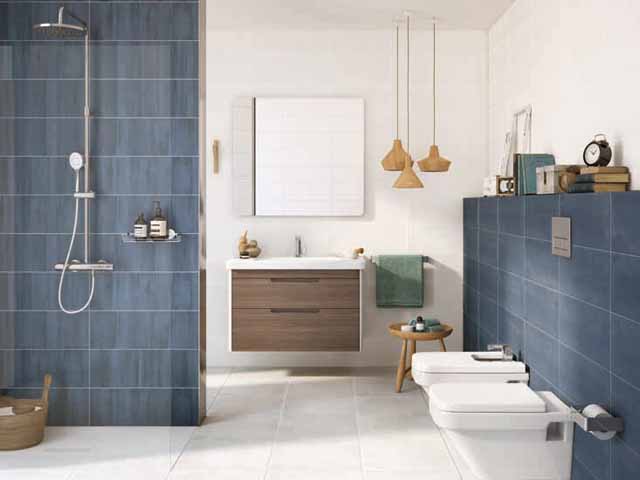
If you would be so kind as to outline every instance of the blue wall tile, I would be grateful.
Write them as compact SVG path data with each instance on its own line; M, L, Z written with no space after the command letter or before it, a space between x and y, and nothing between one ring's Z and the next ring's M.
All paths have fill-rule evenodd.
M497 300L498 271L495 267L479 264L478 267L478 274L479 290L482 294L495 301Z
M0 118L0 156L27 156L68 155L72 152L82 150L82 120L78 118L59 118L55 119L45 118L16 118L12 119Z
M640 370L637 365L640 365L640 323L626 319L617 315L612 315L613 358L613 372L634 385L640 387Z
M516 276L504 271L500 271L499 282L498 296L501 306L517 316L523 317L525 313L525 280L521 277Z
M616 480L636 480L640 471L640 454L630 449L626 444L619 440L613 439L613 455L614 459L613 464L613 478Z
M638 206L640 203L640 192L611 193L612 209L612 249L617 252L640 255L640 226L638 222Z
M72 316L57 311L41 312L15 311L8 312L0 312L0 348L37 349L69 349L88 348L89 343L88 326L89 321L87 312Z
M559 346L556 340L539 330L529 324L525 325L525 352L524 359L528 364L548 381L555 385L558 385L558 369L559 355L558 350Z
M474 198L464 198L463 201L463 222L465 227L478 227L478 200Z
M479 231L475 228L465 227L463 230L463 254L468 257L472 259L477 260L478 256L478 235Z
M559 305L559 340L606 368L610 366L610 313L606 310L600 309L571 298L561 295Z
M609 194L587 193L579 196L567 194L560 196L560 216L571 217L571 229L572 243L576 245L609 250L610 246L610 235L611 207Z
M198 413L197 409L198 401L198 391L195 389L174 389L172 392L171 403L172 411L171 424L177 426L187 426L197 424L198 418Z
M499 240L499 268L521 276L525 276L525 257L524 253L525 249L525 238L508 235L500 235Z
M172 389L97 389L92 392L91 400L92 420L92 425L128 426L132 425L143 426L172 425L171 417L172 413Z
M497 267L497 249L498 245L497 238L497 233L485 230L479 230L479 255L478 259L480 263Z
M82 79L84 75L84 49L82 44L78 42L20 42L16 43L0 41L0 51L9 56L4 58L0 55L0 79L16 79L43 78L52 79L67 78Z
M497 219L498 221L497 207L498 203L497 198L482 198L478 200L478 221L481 228L492 231L497 231Z
M498 325L498 315L497 304L493 301L484 296L480 298L479 305L479 325L488 333L493 337L497 337Z
M526 277L536 282L552 288L556 288L558 281L558 257L552 256L551 251L551 243L532 239L527 239L526 244Z
M639 389L615 377L613 379L613 414L622 417L625 423L625 429L619 436L626 444L637 452L640 452L640 410L638 407L640 404L640 389Z
M157 79L161 78L178 79L198 79L198 42L101 42L93 47L93 77L104 79L118 78L123 79ZM82 52L78 53L82 59Z
M612 261L612 303L611 307L614 312L635 320L640 321L640 297L637 290L637 282L640 277L640 257L634 257L617 254L613 254Z
M561 345L559 347L559 381L558 386L564 392L578 405L586 405L590 403L596 403L608 408L611 404L609 383L610 377L606 369L565 347Z
M52 375L53 381L52 385L57 388L62 387L88 387L88 350L53 350L49 351L43 350L1 350L0 354L2 368L1 370L0 387L35 387L42 388L44 375L48 373ZM11 371L6 370L6 365L13 365Z
M75 187L75 178L68 162L68 156L60 156L56 157L0 157L0 193L29 195L27 194L71 194Z
M524 203L518 197L513 197L511 198L505 198L500 201L498 206L499 216L499 232L517 235L524 235Z
M526 237L533 238L549 241L551 241L551 218L558 215L559 207L559 197L555 195L539 195L537 196L529 196L522 200L525 204L525 215Z
M20 116L82 116L84 98L81 80L52 80L0 80L0 116L7 116L11 117Z
M558 333L559 296L557 292L527 281L525 288L526 288L526 317L527 321L554 337L557 337Z
M609 308L611 283L610 276L610 254L606 252L575 247L573 247L571 259L559 258L559 290L570 295L603 308Z
M473 288L477 288L478 284L478 265L477 261L469 257L465 256L463 260L463 271L464 283L472 287Z
M514 353L519 359L523 354L525 345L524 344L524 321L503 308L499 308L499 341L502 343L506 343L512 347Z
M574 447L575 457L596 479L605 480L610 478L611 443L600 440L576 426L574 430Z
M478 292L473 288L466 284L463 284L463 311L464 315L475 321L477 319L478 311Z
M89 388L84 388L60 389L54 387L50 389L49 400L49 406L47 418L47 426L89 426ZM42 385L38 388L22 388L6 389L1 393L18 398L40 398L42 393Z

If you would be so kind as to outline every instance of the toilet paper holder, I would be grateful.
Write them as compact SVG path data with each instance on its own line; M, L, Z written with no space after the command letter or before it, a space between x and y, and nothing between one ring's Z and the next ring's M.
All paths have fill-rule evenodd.
M612 438L619 432L624 431L624 422L622 417L617 417L613 416L602 407L596 404L590 404L580 411L572 409L571 415L573 420L580 428L589 433L602 440L608 440Z

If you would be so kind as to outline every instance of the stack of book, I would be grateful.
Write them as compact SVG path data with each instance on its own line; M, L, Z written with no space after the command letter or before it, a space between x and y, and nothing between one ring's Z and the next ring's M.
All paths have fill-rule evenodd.
M575 183L569 187L569 193L606 192L619 192L626 191L630 182L630 176L627 167L584 167L580 169L580 174L576 176Z

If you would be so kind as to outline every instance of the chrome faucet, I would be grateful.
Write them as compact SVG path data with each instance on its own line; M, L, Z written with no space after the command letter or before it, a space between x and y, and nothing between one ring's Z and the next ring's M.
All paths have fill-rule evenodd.
M513 354L512 347L507 344L490 344L486 347L488 351L496 351L502 353L502 359L506 361L513 361Z
M303 256L302 241L301 236L296 234L295 239L295 257L299 258Z

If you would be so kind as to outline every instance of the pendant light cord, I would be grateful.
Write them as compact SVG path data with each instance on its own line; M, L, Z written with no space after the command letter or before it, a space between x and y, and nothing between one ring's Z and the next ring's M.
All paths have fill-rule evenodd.
M407 123L407 152L410 156L410 91L409 93L410 83L409 79L410 75L410 17L408 14L406 17L406 37L407 42L406 49L407 53L406 80L406 89L407 87L406 96Z
M396 126L396 139L399 139L399 26L397 22L396 25L396 84L396 114L395 118Z
M432 91L433 99L433 145L437 144L436 143L436 82L436 22L434 17L433 22L433 87Z

